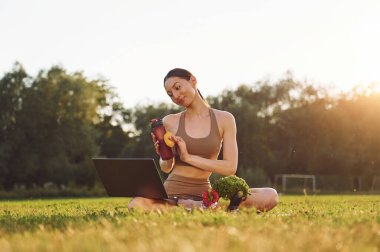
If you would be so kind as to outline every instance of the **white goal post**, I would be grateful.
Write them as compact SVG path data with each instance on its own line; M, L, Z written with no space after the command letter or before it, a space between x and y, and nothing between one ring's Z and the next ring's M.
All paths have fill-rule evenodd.
M312 180L312 188L313 192L316 192L316 177L315 175L297 174L278 174L276 175L275 176L275 185L276 187L280 178L282 182L282 192L285 192L286 190L286 186L288 178L289 179L304 179L304 188L306 188L308 178Z
M372 192L377 191L379 191L380 189L380 176L374 176L372 180L372 184L371 189Z

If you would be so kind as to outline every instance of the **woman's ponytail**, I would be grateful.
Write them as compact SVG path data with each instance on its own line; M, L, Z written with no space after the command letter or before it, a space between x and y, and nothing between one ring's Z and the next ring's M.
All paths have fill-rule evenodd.
M198 88L197 89L198 93L202 99L206 104L207 105L209 106L209 104L205 98L203 96Z

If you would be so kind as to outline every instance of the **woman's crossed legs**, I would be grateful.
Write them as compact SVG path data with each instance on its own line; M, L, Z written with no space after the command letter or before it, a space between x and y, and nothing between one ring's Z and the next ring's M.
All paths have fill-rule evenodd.
M140 209L145 211L158 210L165 210L173 207L178 205L186 208L187 209L199 208L202 206L202 202L189 199L179 199L177 203L176 201L171 199L167 200L159 200L151 199L140 197L134 197L131 201L127 207L131 210L136 209ZM246 200L242 202L240 206L243 207L252 208L252 207L257 209L257 211L262 212L268 211L275 207L279 200L278 195L275 189L271 188L251 188L251 195L248 196Z

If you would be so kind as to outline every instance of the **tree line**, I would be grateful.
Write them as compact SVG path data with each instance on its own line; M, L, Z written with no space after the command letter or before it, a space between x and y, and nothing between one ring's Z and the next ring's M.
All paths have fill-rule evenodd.
M10 190L17 185L23 185L27 187L41 186L48 182L68 186L93 186L97 180L91 157L97 156L108 157L156 157L150 137L150 119L181 111L180 107L166 103L156 103L125 108L119 98L115 89L102 79L88 79L82 72L69 73L61 66L54 66L47 70L41 70L35 77L29 76L21 64L16 63L10 71L5 73L0 80L0 189ZM328 90L295 80L289 72L281 79L277 81L262 80L250 85L243 84L234 89L223 90L219 95L206 97L211 107L229 111L235 116L237 127L237 139L239 151L238 175L244 177L263 178L267 181L273 181L275 174L290 173L349 176L372 176L380 174L380 94L374 85L361 90L357 89L337 95L330 95Z

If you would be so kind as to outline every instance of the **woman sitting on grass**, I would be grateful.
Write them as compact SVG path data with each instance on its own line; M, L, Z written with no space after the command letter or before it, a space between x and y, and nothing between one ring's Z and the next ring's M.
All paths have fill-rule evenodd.
M129 205L129 209L139 208L144 210L165 209L179 204L187 208L202 207L202 193L211 187L209 180L210 174L215 173L226 176L236 174L238 159L238 151L236 139L236 126L234 117L231 113L210 108L207 102L198 90L196 78L187 70L177 68L168 72L164 80L164 87L167 93L174 103L185 108L183 112L168 115L163 118L163 123L166 130L176 134L169 138L176 144L176 157L165 161L160 158L160 166L163 172L170 173L164 185L170 200L158 200L139 197L133 198ZM260 211L267 211L275 207L278 201L278 196L276 190L269 188L250 188L251 193L241 205L243 207L253 207ZM159 143L152 133L155 150L159 155ZM223 160L217 160L222 145L223 143Z

